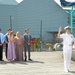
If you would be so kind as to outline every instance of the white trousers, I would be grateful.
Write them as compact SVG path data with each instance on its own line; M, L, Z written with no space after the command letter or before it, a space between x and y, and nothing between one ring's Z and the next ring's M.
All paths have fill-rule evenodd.
M64 61L64 70L69 70L70 68L71 59L72 55L72 46L67 46L63 48Z

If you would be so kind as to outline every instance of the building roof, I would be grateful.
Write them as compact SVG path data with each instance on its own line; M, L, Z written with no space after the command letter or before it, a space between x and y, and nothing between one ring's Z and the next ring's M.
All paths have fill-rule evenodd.
M17 5L19 3L15 0L0 0L0 4L4 4L11 5Z

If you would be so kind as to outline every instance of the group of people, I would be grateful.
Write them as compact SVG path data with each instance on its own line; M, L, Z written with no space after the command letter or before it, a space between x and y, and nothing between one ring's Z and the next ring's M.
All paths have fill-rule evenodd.
M27 61L27 57L26 52L28 49L28 60L32 61L32 59L30 57L30 50L32 38L30 34L29 33L29 29L25 29L25 33L23 37L20 35L20 32L17 32L15 37L14 35L14 32L10 29L9 28L7 32L4 36L1 32L1 28L0 30L0 61L2 61L3 56L2 58L3 54L2 56L3 52L3 45L5 42L6 46L6 53L5 51L6 55L6 58L10 61L14 61L12 60L17 61L22 61L23 59L26 61ZM66 32L62 34L61 35L62 27L59 28L58 34L57 38L62 38L63 40L63 50L64 64L64 70L65 72L69 72L70 70L70 66L71 60L73 49L74 41L74 37L70 32L70 28L71 27L67 26L64 28ZM25 57L26 58L23 58L23 49L24 49ZM23 47L24 45L24 48Z
M23 60L27 61L27 57L26 53L28 50L28 60L31 61L33 60L30 58L31 44L32 38L30 34L29 35L29 30L27 27L25 30L25 33L23 37L21 36L20 32L16 32L16 34L14 37L14 32L10 29L8 29L6 34L5 35L1 32L1 28L0 31L0 61L4 61L3 58L3 48L4 46L3 45L5 44L5 49L6 47L5 51L6 59L9 61L23 61ZM23 49L24 51L24 55L23 54ZM25 58L24 56L25 55Z

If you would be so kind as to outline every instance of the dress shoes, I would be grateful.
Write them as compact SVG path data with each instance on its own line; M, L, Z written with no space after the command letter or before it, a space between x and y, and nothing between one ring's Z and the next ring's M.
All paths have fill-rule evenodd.
M31 59L29 59L29 61L34 61Z
M5 60L0 60L0 61L4 61Z
M66 69L66 70L63 71L68 72L70 71Z
M27 61L27 59L24 60Z

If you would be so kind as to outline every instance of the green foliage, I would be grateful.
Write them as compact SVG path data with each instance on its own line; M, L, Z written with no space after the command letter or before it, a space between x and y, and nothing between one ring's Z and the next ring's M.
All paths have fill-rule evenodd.
M36 44L35 45L36 49L39 49L40 47L40 38L36 38Z

